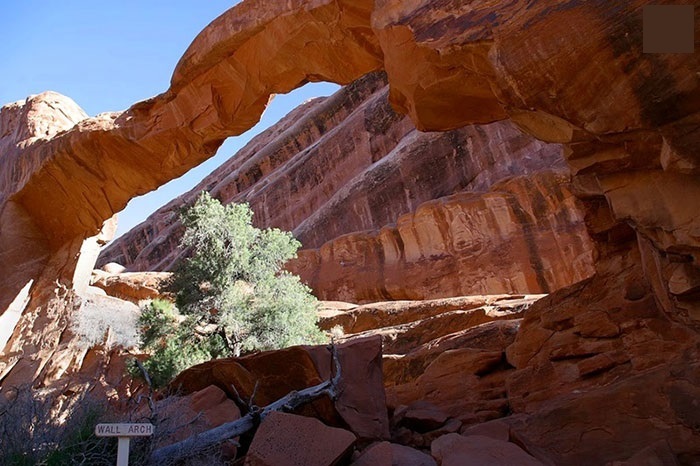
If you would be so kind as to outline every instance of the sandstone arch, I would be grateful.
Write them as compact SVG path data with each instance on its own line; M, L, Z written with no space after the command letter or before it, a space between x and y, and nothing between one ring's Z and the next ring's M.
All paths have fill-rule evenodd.
M224 138L244 131L256 122L271 94L288 91L308 81L326 80L344 84L372 70L386 69L395 106L409 113L418 128L440 130L512 117L523 129L543 140L568 143L570 165L577 175L581 197L597 201L599 218L592 218L594 231L602 243L617 241L614 232L621 222L633 226L646 257L647 271L659 303L691 324L697 318L698 262L700 219L693 208L678 202L680 195L697 197L700 85L698 54L643 56L638 18L645 1L636 0L621 6L612 1L561 2L554 6L540 2L465 2L313 0L249 0L224 13L197 37L175 70L169 91L117 113L48 124L48 133L27 139L21 131L8 131L9 109L3 108L0 148L5 182L0 197L3 219L0 252L19 249L46 252L29 275L3 277L4 308L29 278L36 277L30 308L39 308L52 294L45 291L57 279L81 290L95 252L84 241L95 242L102 225L132 197L147 192L212 155ZM51 339L33 343L21 330L10 340L9 354L25 346L29 355L59 344L61 332ZM35 235L6 236L17 211ZM12 128L33 126L29 113L24 113ZM52 326L56 317L42 314L35 321ZM0 371L0 379L14 367L13 362ZM7 245L21 236L23 243Z

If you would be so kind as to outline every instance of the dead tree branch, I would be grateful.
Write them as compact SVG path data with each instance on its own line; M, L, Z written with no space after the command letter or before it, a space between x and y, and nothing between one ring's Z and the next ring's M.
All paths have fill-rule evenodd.
M147 397L148 404L151 414L152 419L155 414L155 404L153 398L153 387L151 379L149 374L147 370L138 358L134 358L134 361L140 371L141 371L145 381L147 383L149 391ZM139 399L141 396L139 394Z
M326 395L335 400L339 395L339 383L341 376L341 369L335 345L331 347L332 358L335 372L330 379L320 384L297 391L293 391L279 399L259 410L253 410L238 420L229 422L204 432L197 434L177 443L160 448L151 454L151 461L155 464L165 464L178 461L183 459L224 441L241 435L252 429L270 413L274 411L291 411L302 405L312 401L322 396Z
M235 399L234 400L239 407L244 407L249 409L250 411L248 402L244 401L240 395L234 384L230 384L230 388L231 388L235 397Z
M254 401L259 385L259 380L256 380L253 390L248 402L248 408L252 410L255 405L254 406Z

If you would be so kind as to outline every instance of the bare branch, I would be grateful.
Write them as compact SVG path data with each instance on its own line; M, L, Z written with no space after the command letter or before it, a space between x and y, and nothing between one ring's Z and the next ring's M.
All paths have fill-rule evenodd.
M149 374L145 367L142 363L138 358L134 358L135 363L139 369L142 373L145 380L149 388L149 392L147 398L150 411L152 416L154 416L156 411L155 404L153 400L153 387L151 379Z
M259 385L259 380L256 380L253 391L249 399L248 406L251 410L253 408L254 404L255 395L256 395Z
M332 344L328 346L332 356L331 374L334 374L330 381L334 389L334 394L333 398L334 400L340 395L339 390L339 383L341 379L341 366L337 349L336 345ZM335 374L334 372L334 367L335 368Z
M291 411L322 396L326 395L335 400L339 394L338 390L341 374L341 369L336 348L333 344L330 348L332 356L332 377L328 380L314 386L298 391L293 391L261 409L254 409L251 405L251 411L238 420L229 422L204 432L192 436L180 442L166 446L154 451L151 456L151 461L156 464L163 464L171 461L175 462L229 439L242 435L252 429L269 414L274 411ZM234 386L234 392L240 397Z
M145 380L149 387L152 387L152 384L150 376L147 371L146 369L138 358L134 358L134 361L137 366L142 373Z
M234 400L239 406L244 407L248 407L248 405L242 398L239 393L234 384L230 384L231 387L235 396L235 400Z

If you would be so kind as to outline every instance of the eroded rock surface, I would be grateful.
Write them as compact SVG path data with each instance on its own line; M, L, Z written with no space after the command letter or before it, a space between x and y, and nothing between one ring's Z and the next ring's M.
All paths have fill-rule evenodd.
M300 390L330 379L332 359L330 352L325 347L292 347L285 350L265 352L245 357L221 359L200 364L182 372L170 385L177 392L192 393L210 385L218 386L233 398L239 396L249 401L257 385L258 389L255 393L255 404L265 406L294 390ZM325 397L304 408L306 413L317 417L328 424L347 427L360 439L384 439L389 437L389 429L383 385L381 342L378 336L353 340L338 346L338 355L342 370L338 398L332 402Z
M255 222L259 227L276 227L293 231L303 244L299 260L290 264L321 298L363 302L381 299L422 299L465 294L539 292L560 288L588 276L592 271L592 247L584 228L581 206L571 194L567 175L550 174L501 186L500 179L564 167L559 144L543 144L520 133L511 122L468 127L443 133L423 133L389 107L385 77L377 72L360 79L327 99L318 99L302 106L254 140L192 190L153 214L147 221L105 249L99 263L114 261L128 265L129 270L161 270L171 268L181 253L176 247L183 231L176 212L193 201L201 190L207 190L226 203L247 201L256 213ZM462 262L482 262L467 277ZM506 253L502 249L517 239L526 238ZM358 282L358 269L364 269L364 282Z
M463 192L424 203L411 213L400 216L395 223L379 230L349 234L330 241L318 249L300 251L298 259L289 265L290 269L301 276L320 298L359 302L398 299L427 299L452 296L499 293L540 293L552 291L585 278L593 272L593 245L585 229L584 214L578 201L571 193L567 175L544 171L525 177L518 177L495 184L488 193Z
M694 202L699 196L697 141L700 130L699 54L642 54L641 11L648 1L485 2L297 0L286 2L259 0L242 2L208 26L192 44L174 72L169 91L122 112L86 118L71 102L46 94L0 110L1 179L0 204L0 254L8 271L0 287L3 316L10 303L20 318L3 350L0 383L60 381L79 372L111 380L100 387L118 387L123 381L117 364L105 366L111 352L91 350L77 358L67 320L74 308L68 301L85 293L98 246L110 235L98 236L104 224L134 196L149 191L210 156L225 138L255 124L271 93L288 91L308 81L325 80L346 84L371 71L386 70L390 101L417 129L442 131L509 119L540 141L563 144L575 194L583 203L583 220L595 244L595 274L585 281L555 293L526 312L512 345L490 349L461 345L442 353L463 363L472 381L484 389L477 402L496 400L486 412L510 424L509 438L531 457L568 464L602 464L657 457L693 465L700 457L697 411L699 221ZM35 124L39 107L54 116ZM514 329L502 323L504 341Z
M339 463L343 458L347 458L356 439L352 433L342 429L326 426L316 419L277 412L273 412L264 419L256 433L245 460L244 464L251 466L275 466L279 465L302 466L331 466Z
M157 402L154 406L162 422L156 427L159 441L155 449L181 441L189 437L206 431L228 422L234 421L240 418L240 411L235 402L228 398L222 390L214 386L210 386L186 396L177 396L166 398ZM235 458L236 448L231 445L226 450L227 457Z
M505 349L514 342L523 314L542 296L472 296L432 301L375 303L346 310L338 310L325 317L322 325L326 328L343 327L346 332L340 341L371 335L381 335L383 342L383 378L387 396L387 404L390 410L397 410L401 407L427 402L446 416L470 423L480 422L501 417L510 410L505 380L515 369L506 362Z
M536 466L543 466L544 464L528 454L516 445L512 443L496 440L490 437L476 436L463 436L453 433L439 438L433 442L431 449L433 454L443 466L507 466L511 465Z
M437 466L436 462L430 455L415 449L401 445L387 442L380 442L367 449L357 460L350 464L352 466L392 466L396 465L415 466Z

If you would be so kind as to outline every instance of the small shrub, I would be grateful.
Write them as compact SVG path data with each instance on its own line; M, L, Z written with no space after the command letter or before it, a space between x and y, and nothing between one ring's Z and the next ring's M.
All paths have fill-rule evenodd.
M59 408L56 398L41 393L28 387L23 387L16 390L11 399L0 401L0 457L7 466L113 465L116 457L116 444L108 439L96 437L93 432L96 424L105 420L107 415L106 404L86 395L77 398Z
M173 303L164 300L156 299L146 304L142 309L142 313L139 319L139 326L141 334L142 350L150 352L150 356L143 364L148 372L154 386L160 387L164 386L181 371L193 365L211 359L213 355L221 353L221 348L211 347L216 341L202 338L192 326L192 323L179 314ZM134 368L132 374L136 376L141 375L138 369Z
M112 298L96 296L84 300L74 314L71 328L78 337L81 344L85 346L92 346L98 344L103 344L109 348L116 346L131 347L135 346L139 343L138 324L139 314L137 305Z
M299 278L281 269L285 262L294 257L301 244L289 233L274 229L261 230L252 225L253 213L247 205L223 205L204 191L192 207L183 212L182 217L185 232L180 246L191 253L175 269L168 287L175 296L177 308L155 300L143 308L139 323L142 348L153 355L145 364L155 385L163 385L183 369L206 360L239 355L244 351L275 349L298 344L322 343L323 335L317 327L317 300Z
M145 398L131 406L131 411L116 415L106 400L98 399L86 393L75 397L56 396L24 386L13 391L11 398L7 399L0 397L0 466L114 466L117 455L117 439L113 437L98 437L93 433L97 423L122 422L149 422L154 424L154 435L149 437L137 437L131 439L129 464L144 466L172 466L160 464L156 465L148 460L154 448L172 443L173 438L181 437L200 417L193 418L191 411L181 411L178 397L170 397L153 404L154 412L145 408ZM186 464L199 464L213 466L224 465L220 449L212 448L188 460Z

